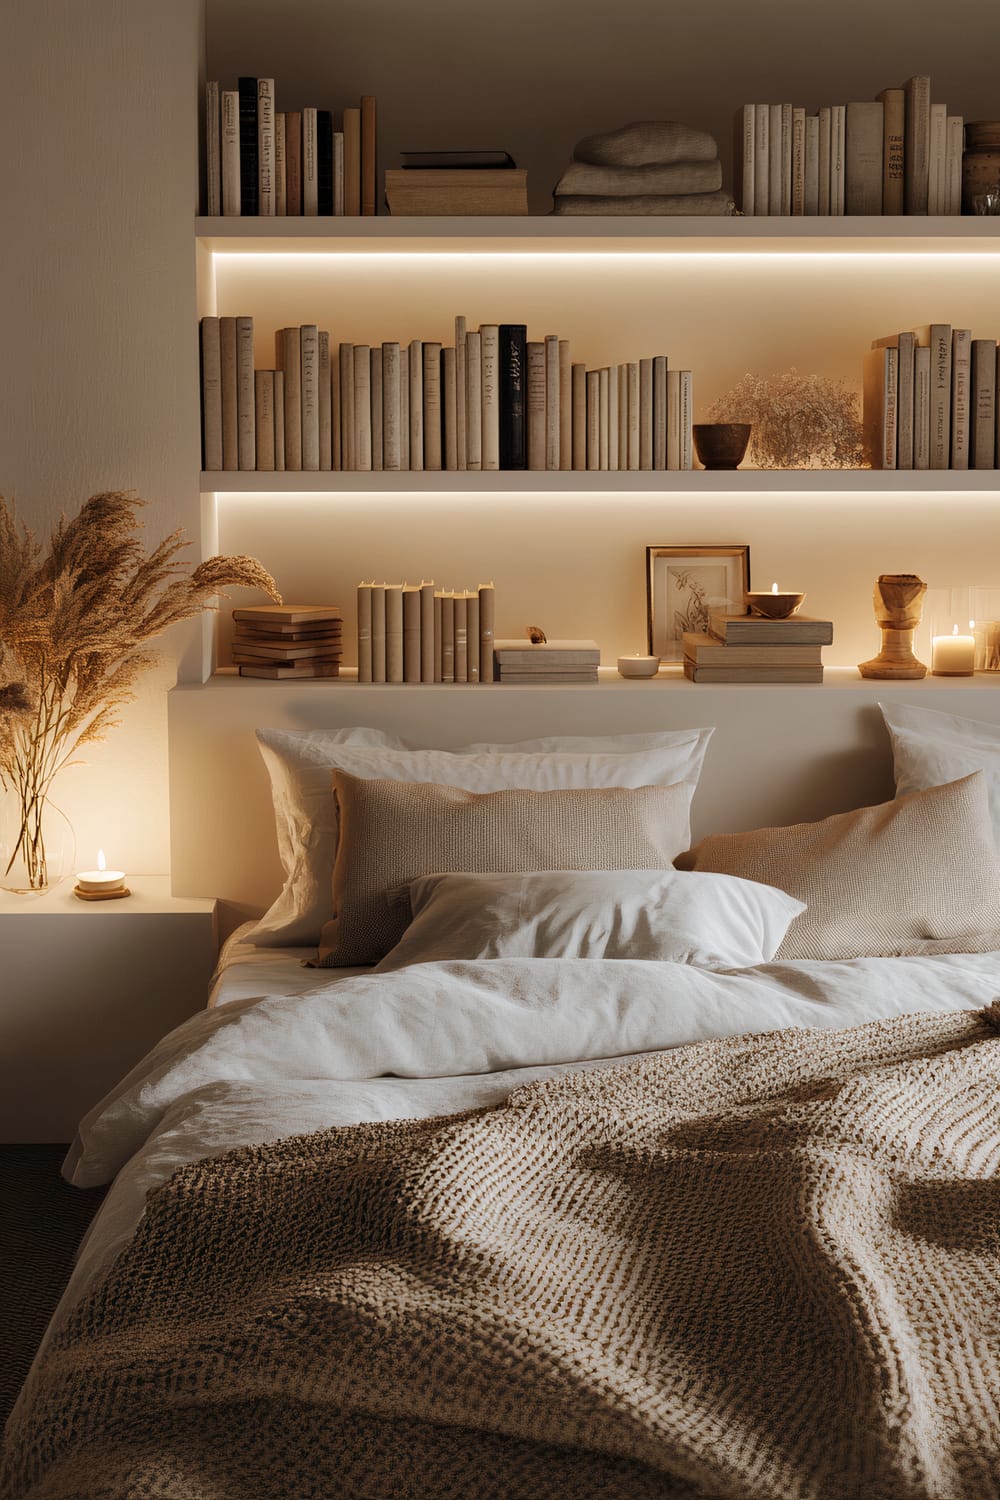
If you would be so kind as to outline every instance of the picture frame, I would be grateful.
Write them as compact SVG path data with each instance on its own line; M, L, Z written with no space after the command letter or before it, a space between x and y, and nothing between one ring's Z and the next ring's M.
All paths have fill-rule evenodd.
M746 613L745 596L750 587L750 551L749 544L692 546L652 545L646 547L647 603L647 633L649 653L664 662L682 661L684 655L682 638L684 631L707 631L709 609L723 608L728 613Z

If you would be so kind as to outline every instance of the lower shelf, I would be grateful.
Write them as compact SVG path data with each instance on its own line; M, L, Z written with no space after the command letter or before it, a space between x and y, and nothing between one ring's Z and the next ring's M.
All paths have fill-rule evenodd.
M685 678L681 664L666 664L652 679L621 678L614 667L600 667L597 689L628 693L654 693L665 688L704 695L709 692L763 693L822 692L829 690L854 690L875 701L886 694L909 693L991 694L1000 690L1000 672L978 672L971 676L928 676L912 681L862 679L856 667L827 665L822 684L767 683L723 684L694 683ZM366 695L366 703L376 698L403 694L410 698L415 694L482 695L485 688L498 691L505 697L519 693L593 694L595 684L560 683L520 684L479 683L359 683L355 667L344 667L339 678L269 680L239 676L236 667L222 667L201 687L220 691L259 692L264 695L307 693L330 694L359 690Z

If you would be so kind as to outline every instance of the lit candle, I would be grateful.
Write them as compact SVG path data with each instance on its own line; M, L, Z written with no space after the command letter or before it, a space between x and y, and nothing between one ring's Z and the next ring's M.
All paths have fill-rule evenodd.
M77 876L77 885L79 890L87 894L108 894L124 889L124 871L107 869L104 851L99 849L97 859L97 869L79 872Z
M975 667L975 654L976 644L974 634L959 634L959 626L955 624L950 635L935 636L932 640L932 672L937 675L973 675ZM970 621L970 630L974 630L974 622Z
M655 676L659 668L660 662L659 656L645 655L637 653L633 655L617 658L617 669L620 676L628 678L645 678Z

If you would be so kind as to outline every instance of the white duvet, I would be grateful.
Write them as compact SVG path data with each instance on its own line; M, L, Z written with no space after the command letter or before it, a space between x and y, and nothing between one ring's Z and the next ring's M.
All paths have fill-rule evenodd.
M578 1066L601 1066L635 1054L728 1035L794 1026L843 1027L904 1013L981 1007L1000 996L1000 953L782 964L719 973L670 963L576 959L518 959L420 964L392 973L329 980L302 993L245 998L195 1016L164 1039L83 1122L63 1173L79 1187L115 1182L86 1240L55 1322L88 1288L132 1234L142 1214L145 1195L180 1165L252 1142L358 1122L420 1117L501 1103L514 1086Z

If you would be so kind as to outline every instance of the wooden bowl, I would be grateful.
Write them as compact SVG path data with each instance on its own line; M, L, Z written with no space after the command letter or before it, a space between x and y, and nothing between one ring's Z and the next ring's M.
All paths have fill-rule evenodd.
M699 460L706 470L736 470L744 456L750 439L751 425L743 423L709 423L705 424L694 424L692 429L694 445Z
M747 592L743 599L754 616L778 620L789 618L799 609L805 597L805 593L767 591L769 592Z

